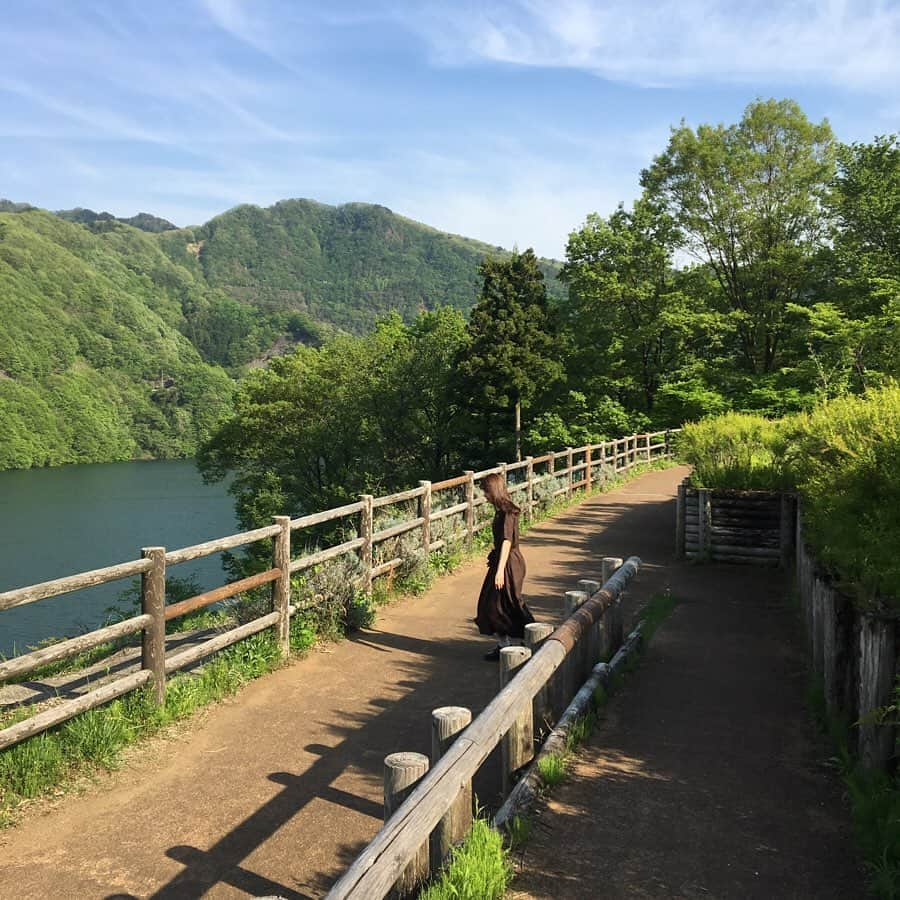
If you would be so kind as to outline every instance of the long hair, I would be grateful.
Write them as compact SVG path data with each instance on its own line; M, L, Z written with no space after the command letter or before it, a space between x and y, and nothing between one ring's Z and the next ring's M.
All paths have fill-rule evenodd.
M486 476L481 483L486 498L496 509L506 513L514 512L519 513L520 509L513 501L508 491L504 477L496 472Z

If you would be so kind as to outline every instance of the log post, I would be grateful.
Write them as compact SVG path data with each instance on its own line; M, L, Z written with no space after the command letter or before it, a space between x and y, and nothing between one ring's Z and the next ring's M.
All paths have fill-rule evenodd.
M400 752L388 755L384 761L384 819L386 823L429 769L429 758L420 753ZM401 897L413 895L417 887L429 876L429 845L428 834L425 839L421 846L396 882L395 889Z
M452 848L463 841L471 828L473 814L472 797L472 784L470 780L461 786L458 796L431 835L431 871L436 872L447 858ZM432 710L432 733L431 765L436 765L439 759L445 754L456 738L471 722L473 716L468 708L449 706Z
M512 785L512 776L533 758L534 745L533 740L533 725L532 702L523 703L523 708L501 742L502 796L508 795ZM512 679L516 670L525 664L531 657L531 650L526 647L512 646L500 648L500 687L501 691Z
M548 461L548 468L547 473L551 475L555 475L555 454L551 452L550 457Z
M709 490L704 488L699 488L697 492L698 496L698 544L699 548L698 553L702 559L708 557L709 553L710 535L710 505Z
M571 671L568 681L569 697L574 696L585 676L589 651L588 647L589 641L583 634L569 654ZM564 595L564 601L567 618L589 599L589 594L581 589L574 591L566 591Z
M592 453L591 446L588 445L585 452L585 461L586 465L584 470L585 474L585 484L584 489L586 494L591 493L592 479L591 465L592 461Z
M533 461L533 456L526 456L526 515L529 522L533 520L534 506L533 478L534 474Z
M664 458L670 458L671 456L670 429L666 429L664 437Z
M573 481L574 481L572 468L573 466L573 447L566 447L567 473L567 478L566 497L571 498L573 491Z
M535 694L533 702L533 721L535 729L542 735L547 733L552 729L553 719L552 707L549 684L545 683ZM532 622L525 626L524 645L534 654L554 630L553 626L547 623Z
M675 546L675 555L676 559L683 559L685 555L685 534L686 512L686 485L682 483L678 485L676 501Z
M649 433L644 435L646 447L646 460L648 463L651 462L651 437Z
M467 479L465 485L465 501L467 505L465 513L467 546L471 547L473 543L475 531L474 482L474 470L466 470L464 473Z
M780 499L780 563L782 568L787 568L790 563L793 547L793 519L792 515L793 507L792 499L788 493L782 492Z
M165 701L165 610L166 575L165 547L149 547L141 549L142 558L149 558L152 562L152 568L141 575L141 602L142 614L150 615L153 621L142 630L142 668L153 673L152 694L155 704L160 705Z
M599 620L584 638L587 644L588 669L591 669L600 659L601 654L600 643L602 635L602 626ZM579 590L584 591L589 599L601 589L601 583L597 581L588 579L582 579L577 582Z
M280 615L275 627L278 645L283 658L287 658L290 653L290 580L291 545L290 516L275 516L272 521L282 529L273 540L273 567L282 570L277 580L272 583L271 595L272 599L272 610Z
M373 526L373 496L368 494L361 494L360 499L364 505L360 515L360 538L364 541L359 551L362 568L362 591L368 597L372 590L373 548L372 544Z
M624 628L623 611L621 605L621 592L609 609L606 639L606 652L611 655L617 651L623 642L624 634ZM623 564L623 558L605 557L602 561L602 578L604 585Z
M423 519L422 530L422 544L426 560L430 552L431 538L431 508L432 502L431 481L424 480L419 482L419 486L423 489L423 493L418 497L418 517Z
M857 701L859 716L858 750L861 763L868 769L886 770L895 751L894 729L889 721L881 722L875 718L878 710L888 706L891 702L896 684L896 622L863 614L859 616Z

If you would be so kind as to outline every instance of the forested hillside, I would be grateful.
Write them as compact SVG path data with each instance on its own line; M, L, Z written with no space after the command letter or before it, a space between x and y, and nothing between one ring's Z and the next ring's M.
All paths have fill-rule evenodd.
M300 344L317 345L341 330L365 333L386 313L396 311L409 321L420 311L448 305L466 312L476 300L479 262L494 248L437 231L402 218L381 207L358 204L335 208L309 201L286 201L268 209L240 206L195 229L176 229L163 219L144 213L126 220L82 208L51 213L24 204L1 201L0 214L0 411L6 426L0 446L0 469L133 458L192 455L219 415L234 383L248 366L258 366Z
M0 448L0 469L134 458L139 456L172 457L193 453L219 415L231 392L232 381L220 367L207 364L179 328L186 325L182 306L193 301L199 308L210 301L205 287L194 282L190 273L173 265L159 249L152 236L116 222L106 223L109 231L99 235L41 210L0 214L0 419L4 423Z
M408 322L419 312L447 305L468 312L479 290L478 265L488 253L506 255L504 249L439 231L404 218L379 205L348 204L335 207L304 199L283 201L265 209L250 205L240 206L212 219L202 227L163 234L162 245L177 263L189 266L193 257L210 285L227 291L234 298L267 312L303 312L313 319L358 334L371 330L378 318L396 310ZM544 274L551 276L551 291L556 285L554 264L543 262Z

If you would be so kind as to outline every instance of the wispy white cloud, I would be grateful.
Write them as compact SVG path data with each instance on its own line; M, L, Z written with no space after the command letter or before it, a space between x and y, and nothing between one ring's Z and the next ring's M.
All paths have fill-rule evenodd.
M437 61L446 65L463 65L483 61L552 68L581 69L609 79L641 85L689 85L704 81L759 85L812 82L892 93L900 91L900 5L893 0L800 0L746 4L714 0L499 0L471 5L463 13L459 6L430 2L424 12L398 6L393 9L397 19L426 39Z

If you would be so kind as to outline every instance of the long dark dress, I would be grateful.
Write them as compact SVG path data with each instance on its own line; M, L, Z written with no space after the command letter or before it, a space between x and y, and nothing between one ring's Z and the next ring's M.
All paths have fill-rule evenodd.
M521 638L524 634L524 626L534 619L523 599L522 591L526 567L518 545L518 512L505 513L498 509L492 522L493 547L487 558L488 570L481 588L477 610L476 623L481 633ZM504 587L498 590L494 583L502 544L505 539L511 541L511 547L505 567Z

